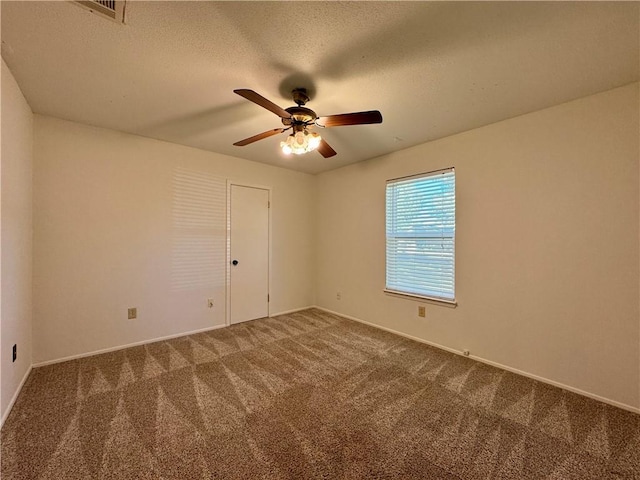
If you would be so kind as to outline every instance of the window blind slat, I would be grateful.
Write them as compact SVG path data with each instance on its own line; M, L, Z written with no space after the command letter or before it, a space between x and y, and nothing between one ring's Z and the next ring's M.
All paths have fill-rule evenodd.
M387 264L386 287L389 290L454 301L455 294L455 170L450 170L387 182L386 197L386 229L387 243L386 250Z

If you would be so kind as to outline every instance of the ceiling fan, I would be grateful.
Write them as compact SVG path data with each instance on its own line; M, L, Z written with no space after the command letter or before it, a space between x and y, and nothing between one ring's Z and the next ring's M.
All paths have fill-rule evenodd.
M324 128L340 126L382 123L382 115L378 110L340 114L320 117L312 110L303 106L310 100L305 88L297 88L292 91L293 101L298 105L284 109L250 89L238 89L233 92L279 116L286 128L275 128L234 143L235 146L244 146L286 131L291 129L292 133L279 144L285 154L303 154L317 149L320 154L326 158L336 155L336 152L318 133L308 130L314 126Z

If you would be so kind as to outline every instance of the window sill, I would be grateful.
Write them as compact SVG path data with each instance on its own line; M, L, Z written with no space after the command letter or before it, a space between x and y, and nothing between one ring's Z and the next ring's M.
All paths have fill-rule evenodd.
M415 294L406 293L390 290L385 289L384 293L391 296L423 302L443 306L450 308L456 308L458 304L454 299L453 301L423 296Z

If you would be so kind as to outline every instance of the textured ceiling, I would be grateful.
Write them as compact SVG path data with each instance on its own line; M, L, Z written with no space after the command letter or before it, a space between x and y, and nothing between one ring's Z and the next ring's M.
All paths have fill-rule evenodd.
M1 1L2 53L34 112L136 134L311 173L328 170L626 84L639 80L639 2L218 2L127 2L125 26L105 19L69 2ZM293 104L288 93L294 87L307 87L313 94L308 106L321 115L377 109L383 113L384 124L331 128L320 132L339 155L325 160L317 153L287 157L277 148L283 134L243 147L233 147L233 142L281 125L278 117L232 93L235 88L250 88L285 108Z

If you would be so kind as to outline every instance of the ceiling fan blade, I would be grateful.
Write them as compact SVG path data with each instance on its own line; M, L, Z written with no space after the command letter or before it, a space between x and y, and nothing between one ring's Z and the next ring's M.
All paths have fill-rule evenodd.
M282 118L291 118L291 114L285 110L274 103L255 92L251 90L247 89L238 89L233 92L256 104L268 110Z
M334 156L337 152L323 139L322 139L317 149L320 154L325 158L328 158Z
M380 112L376 110L377 111L370 111L350 113L319 117L315 123L322 127L330 127L352 125L369 124L382 123L383 120Z
M233 145L238 146L244 146L252 143L269 137L283 132L288 128L276 128L278 129L269 130L253 136L234 143Z

